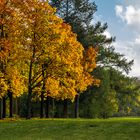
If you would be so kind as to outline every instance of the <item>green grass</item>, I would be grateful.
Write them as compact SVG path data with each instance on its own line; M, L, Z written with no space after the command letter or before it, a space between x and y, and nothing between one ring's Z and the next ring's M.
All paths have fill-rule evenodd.
M99 119L45 119L39 120L41 119L23 120L12 120L8 119L4 120L0 120L0 140L140 140L140 118L112 118L110 119L105 119L107 120Z

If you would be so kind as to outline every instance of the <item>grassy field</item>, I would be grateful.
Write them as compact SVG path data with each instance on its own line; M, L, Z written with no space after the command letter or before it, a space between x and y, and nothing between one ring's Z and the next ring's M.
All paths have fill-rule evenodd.
M113 118L104 120L100 119L47 119L39 120L41 119L23 120L12 120L8 119L4 120L0 120L0 140L140 140L140 118Z

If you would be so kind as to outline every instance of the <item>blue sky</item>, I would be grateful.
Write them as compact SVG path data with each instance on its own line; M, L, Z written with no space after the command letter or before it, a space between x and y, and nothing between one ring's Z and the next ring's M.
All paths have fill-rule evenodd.
M132 71L130 72L130 76L140 76L140 53L139 55L140 49L140 0L94 0L97 6L97 10L98 9L94 16L94 21L100 21L103 23L107 22L108 24L108 29L106 33L104 33L108 36L116 36L116 41L113 45L115 46L117 52L119 52L123 54L130 60L134 59L134 66L132 67Z

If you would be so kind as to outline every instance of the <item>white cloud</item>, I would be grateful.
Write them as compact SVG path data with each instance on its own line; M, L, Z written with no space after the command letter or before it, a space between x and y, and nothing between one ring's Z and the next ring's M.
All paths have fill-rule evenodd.
M110 32L108 31L106 31L102 34L104 35L108 38L112 37L111 36Z
M126 32L126 37L128 33L129 34L131 34L133 32L135 33L133 37L132 35L132 38L127 38L130 40L121 40L121 39L114 44L115 47L117 51L123 54L130 60L134 59L134 65L132 67L132 71L130 73L131 76L140 76L140 54L139 56L140 48L140 0L138 3L138 0L125 0L125 4L123 5L116 5L115 10L117 18L118 17L125 23L127 28L130 31L128 32L130 33Z
M115 9L116 13L117 16L121 18L121 19L127 23L127 25L133 26L134 27L140 30L140 8L136 8L132 5L126 6L124 9L124 7L120 5L116 5Z
M130 60L134 60L134 66L133 64L132 69L129 74L131 76L140 76L140 66L139 62L140 58L139 51L140 53L140 44L138 44L140 42L137 42L137 45L136 42L136 40L130 41L122 41L120 40L118 41L113 44L115 47L116 51L120 53L125 55L126 58L130 61ZM140 39L139 37L138 40L139 41L140 41L139 39Z
M130 76L140 76L140 68L139 61L135 60L134 61L135 65L133 66L132 67L132 71L130 72Z
M116 15L122 18L123 20L122 12L123 14L123 6L119 5L116 5L115 10L116 11Z
M140 24L140 9L136 9L132 6L131 5L127 7L126 8L125 17L124 17L127 23L127 24L132 25L136 25Z
M126 5L132 5L136 7L139 7L140 3L140 0L125 0L122 2Z
M135 44L140 45L140 36L135 39Z

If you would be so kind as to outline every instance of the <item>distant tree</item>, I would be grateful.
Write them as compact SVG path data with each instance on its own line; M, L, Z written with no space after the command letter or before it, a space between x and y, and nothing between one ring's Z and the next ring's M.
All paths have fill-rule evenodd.
M116 92L115 90L111 88L111 77L109 69L98 69L98 68L94 71L97 72L97 75L101 81L100 85L97 89L97 87L92 87L87 90L86 93L81 96L80 101L81 111L80 116L83 117L88 117L92 118L95 117L103 118L107 118L111 116L116 112L118 111L118 104L116 96ZM88 99L87 97L88 95Z
M122 75L118 75L118 77L114 77L114 79L118 79L119 80L114 80L113 86L114 84L114 89L115 89L117 93L116 95L118 102L118 113L115 114L119 116L125 115L123 116L130 115L138 115L132 111L134 111L134 110L140 106L139 98L140 94L140 87L138 83L137 84L137 79L132 77L132 78Z
M97 52L93 47L89 47L89 48L85 50L83 60L82 62L85 73L85 75L89 75L90 76L93 71L96 67L96 62ZM75 105L74 114L75 118L78 118L79 116L79 99L80 93L81 93L84 91L86 90L82 90L82 92L79 90L79 94L76 95L75 100ZM92 86L96 86L94 85L99 86L100 84L100 80L95 78L94 79L92 83ZM86 79L82 82L81 83L83 86L84 82L88 79ZM79 81L80 81L80 79L76 79Z

